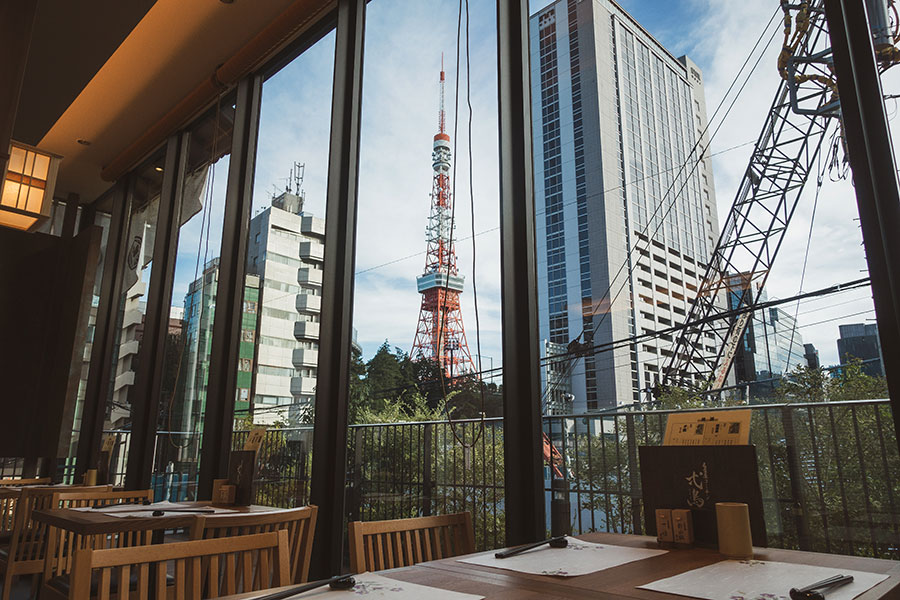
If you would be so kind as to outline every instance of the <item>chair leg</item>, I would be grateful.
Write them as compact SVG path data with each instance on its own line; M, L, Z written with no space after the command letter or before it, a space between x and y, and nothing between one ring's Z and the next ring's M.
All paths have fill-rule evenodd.
M10 600L11 590L13 575L11 565L8 564L4 576L4 581L2 593L2 600Z

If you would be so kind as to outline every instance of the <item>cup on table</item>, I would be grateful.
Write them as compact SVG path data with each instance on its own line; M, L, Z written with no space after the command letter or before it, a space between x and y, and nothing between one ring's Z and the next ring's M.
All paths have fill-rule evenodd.
M719 502L715 504L716 512L719 552L728 558L737 559L749 559L753 557L752 537L751 533L748 507L747 503L725 502Z

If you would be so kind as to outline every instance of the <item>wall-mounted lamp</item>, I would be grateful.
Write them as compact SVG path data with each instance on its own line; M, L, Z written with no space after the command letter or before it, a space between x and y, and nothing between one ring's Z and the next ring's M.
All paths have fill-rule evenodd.
M0 196L0 225L23 230L33 229L49 217L60 157L27 145L13 141L10 145L10 157L7 170L4 174Z

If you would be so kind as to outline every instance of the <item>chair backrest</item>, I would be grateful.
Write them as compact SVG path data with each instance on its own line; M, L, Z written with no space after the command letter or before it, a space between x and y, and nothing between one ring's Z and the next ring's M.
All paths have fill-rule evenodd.
M446 515L393 520L349 523L349 533L351 572L373 571L412 565L417 563L475 552L474 536L471 513L465 512Z
M11 562L22 561L43 560L45 547L45 535L47 531L47 524L32 520L32 513L36 510L53 508L53 496L60 492L60 488L48 487L31 487L23 489L16 505L14 523L11 535L9 554L9 558ZM95 491L108 490L109 486L91 486L93 487L71 488L80 491Z
M51 478L47 477L43 478L4 478L0 479L0 487L13 486L47 485L51 483Z
M52 505L57 508L97 507L121 504L143 504L145 500L151 503L153 499L153 493L152 489L129 491L110 491L105 487L104 489L82 489L74 491L60 491L55 494Z
M103 599L114 595L121 600L133 597L144 599L149 597L161 600L172 597L193 600L267 589L289 584L287 531L281 531L262 534L216 539L171 543L120 549L84 549L76 552L71 580L70 599L90 598L92 573L97 572L97 597ZM174 576L174 585L167 586L167 572Z
M299 508L262 513L224 514L207 516L201 515L196 518L191 529L191 540L221 538L240 535L263 533L281 530L287 531L289 552L290 576L292 583L302 583L307 581L313 538L315 530L317 511L317 506L308 506Z
M75 551L85 549L120 548L150 544L152 540L152 530L137 530L95 535L83 535L64 529L49 527L46 536L46 558L43 570L43 580L47 581L54 576L71 573ZM143 504L144 500L152 501L153 490L125 491L117 491L98 490L92 491L58 492L53 495L50 506L56 508L71 508L96 507L130 503Z

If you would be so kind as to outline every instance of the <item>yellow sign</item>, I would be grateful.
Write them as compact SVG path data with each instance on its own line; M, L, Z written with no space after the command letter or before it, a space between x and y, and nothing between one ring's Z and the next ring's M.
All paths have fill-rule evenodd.
M109 452L111 453L115 445L116 439L116 435L104 435L101 448L101 452Z
M247 450L258 451L265 437L266 432L266 428L256 428L251 430L243 446L243 450Z
M734 410L730 411L717 411L669 414L663 445L745 445L749 443L750 410Z

